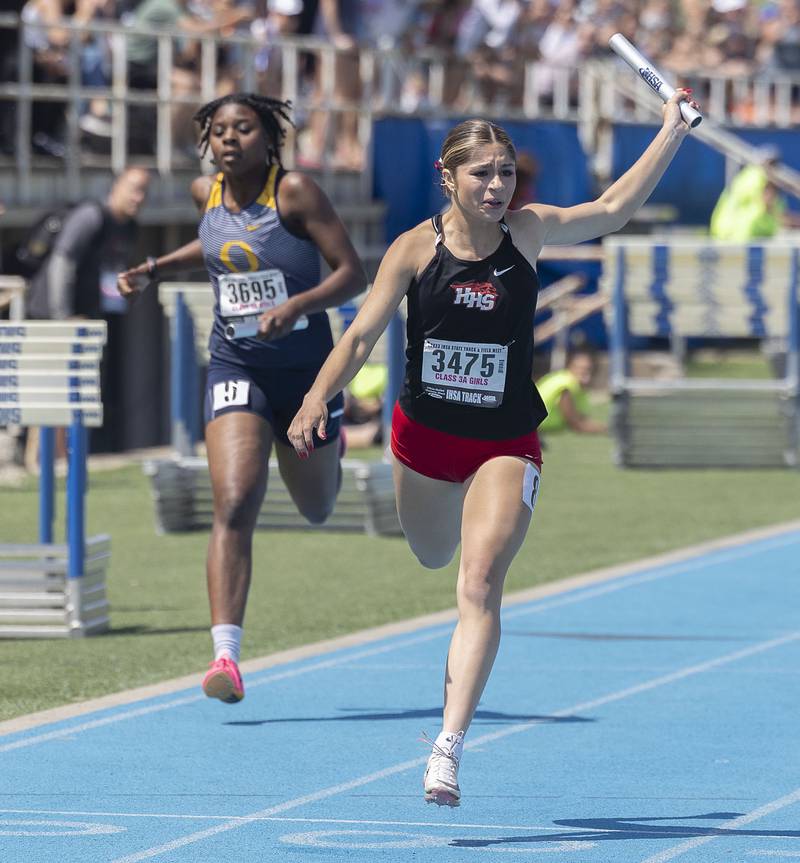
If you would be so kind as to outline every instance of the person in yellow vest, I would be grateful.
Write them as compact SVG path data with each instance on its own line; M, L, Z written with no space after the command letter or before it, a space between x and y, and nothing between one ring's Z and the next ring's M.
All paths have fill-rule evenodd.
M786 204L770 177L770 170L779 160L779 151L773 146L761 147L759 163L747 165L738 172L722 192L712 213L710 224L710 234L714 239L741 242L757 238L773 237L782 227L786 219Z
M594 370L594 358L592 353L585 349L578 349L571 353L564 369L549 373L537 381L536 385L548 411L548 415L538 428L545 434L569 429L581 433L604 433L608 430L606 424L589 417L589 406L587 389L591 382Z
M345 401L343 418L346 428L346 438L348 449L368 447L381 444L383 439L383 428L382 415L384 394L388 384L388 366L384 363L367 362L350 383L345 393Z

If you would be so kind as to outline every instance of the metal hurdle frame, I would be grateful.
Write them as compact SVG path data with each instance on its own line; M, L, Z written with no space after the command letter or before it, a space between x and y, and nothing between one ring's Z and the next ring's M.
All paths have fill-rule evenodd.
M0 323L0 425L13 424L40 428L39 544L0 544L0 637L77 637L103 632L109 628L109 607L105 591L105 575L110 557L110 538L106 535L85 537L85 497L87 486L87 427L100 426L103 420L99 368L108 329L104 321L52 322L22 320ZM57 545L52 539L55 513L54 427L68 427L69 458L66 491L66 543Z
M208 282L164 282L158 286L159 300L170 322L172 445L176 455L172 459L148 461L144 466L145 473L151 477L156 513L156 526L160 533L204 529L210 526L212 515L211 491L206 459L194 455L200 436L199 382L201 365L208 361L208 342L213 322L214 294ZM280 476L276 459L269 464L268 493L256 523L259 529L284 529L356 531L379 535L399 535L401 530L395 507L390 465L348 458L342 461L343 479L335 510L323 525L309 525L299 514ZM402 316L397 313L373 352L388 362L389 380L384 407L384 423L390 423L392 407L401 384L404 365L405 334ZM353 302L340 307L332 322L335 339L350 324L358 309Z
M800 459L800 310L798 284L800 273L798 248L791 241L773 240L748 245L718 242L704 238L671 238L667 240L619 237L603 241L605 257L602 290L611 297L607 310L611 354L610 383L613 400L612 423L617 464L632 467L796 467ZM785 376L776 380L646 379L632 375L631 337L698 338L709 340L723 338L780 339L786 346Z

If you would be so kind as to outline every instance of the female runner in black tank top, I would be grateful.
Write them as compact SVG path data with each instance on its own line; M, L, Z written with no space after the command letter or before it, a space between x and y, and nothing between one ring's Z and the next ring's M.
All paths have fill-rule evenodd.
M423 780L426 801L457 806L460 799L457 772L463 741L491 669L499 643L501 598L505 575L527 532L539 486L538 448L534 429L546 413L531 381L532 330L538 284L533 265L543 245L579 243L620 229L647 199L690 129L681 118L679 102L688 98L681 90L665 104L661 129L640 159L596 201L569 208L530 204L515 212L507 210L515 185L515 151L505 131L484 120L468 120L451 131L444 143L440 162L443 185L452 205L440 221L426 221L399 237L387 251L372 288L356 318L327 359L287 433L300 456L313 448L313 432L324 434L327 401L356 375L402 300L408 295L408 338L406 380L393 419L394 474L398 512L408 543L424 567L445 567L461 541L457 594L459 616L447 657L443 727L433 746Z

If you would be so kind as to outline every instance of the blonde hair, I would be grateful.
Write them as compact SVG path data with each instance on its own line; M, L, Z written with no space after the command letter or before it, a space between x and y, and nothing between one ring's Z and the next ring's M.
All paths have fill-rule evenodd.
M481 119L470 119L462 122L451 130L443 143L439 162L441 170L447 169L454 178L457 167L472 160L476 148L490 144L500 144L506 148L515 163L517 158L515 148L508 133L499 126L487 120ZM442 178L441 186L445 195L450 196L450 191Z

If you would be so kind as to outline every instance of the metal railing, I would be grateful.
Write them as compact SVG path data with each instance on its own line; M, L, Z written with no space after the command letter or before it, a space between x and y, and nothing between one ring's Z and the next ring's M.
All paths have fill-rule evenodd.
M332 172L337 119L350 113L365 160L360 172L365 196L370 192L372 127L376 117L397 115L448 118L470 114L507 119L554 119L577 123L588 135L602 118L651 120L651 94L642 86L627 117L620 116L618 89L607 82L620 76L615 61L599 61L568 68L520 60L512 76L518 85L488 90L476 68L467 61L438 51L360 50L354 55L316 37L283 37L268 44L249 35L189 34L182 30L156 29L101 22L78 24L66 18L57 27L66 34L63 73L58 81L41 82L35 73L35 51L28 36L52 29L51 24L24 22L15 14L2 14L0 27L18 32L16 79L0 83L0 103L13 103L15 112L13 152L4 163L15 172L15 203L30 203L32 176L41 163L32 148L33 105L46 102L62 105L65 113L63 169L70 198L82 192L81 172L93 166L119 171L134 157L138 163L150 163L164 178L181 168L198 168L174 148L176 112L196 107L217 95L219 76L218 56L221 48L236 53L235 67L225 69L239 90L262 90L268 86L271 95L292 101L301 131L315 113L329 118L324 144L319 154L322 172ZM699 73L682 76L691 82L707 116L721 125L792 127L800 110L800 76L737 78ZM82 146L81 114L89 100L105 100L110 107L110 141L106 155L88 152ZM149 90L131 86L129 70L129 40L146 36L155 41L154 86ZM106 45L111 68L106 87L81 84L81 53L87 36L99 39ZM197 45L192 87L178 91L173 84L173 68L180 49L188 41ZM154 116L151 153L143 154L131 146L130 133L137 130L143 112ZM290 129L285 148L285 164L294 166L298 153L297 133ZM358 56L358 75L345 87L341 67ZM269 52L267 75L263 71L265 50Z

